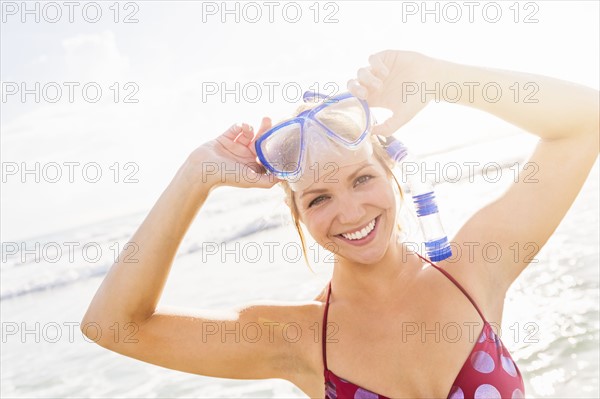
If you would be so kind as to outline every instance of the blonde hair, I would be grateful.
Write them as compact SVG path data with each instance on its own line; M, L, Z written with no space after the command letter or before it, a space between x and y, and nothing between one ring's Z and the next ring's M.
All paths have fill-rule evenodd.
M294 193L287 181L283 181L278 183L285 193L285 199L290 208L292 220L300 238L303 253L307 266L314 275L314 270L312 269L308 260L305 238L300 222L300 217L297 205L295 201ZM373 156L383 167L386 171L386 175L392 178L396 184L401 200L404 201L404 194L400 184L392 171L394 167L394 161L388 155L385 149L375 136L369 136L373 149ZM340 129L335 131L344 132L352 121L338 113L334 118L329 119L325 122L329 126ZM309 109L314 107L307 104L302 104L296 111L296 116ZM403 231L401 227L398 223L397 227L399 231Z

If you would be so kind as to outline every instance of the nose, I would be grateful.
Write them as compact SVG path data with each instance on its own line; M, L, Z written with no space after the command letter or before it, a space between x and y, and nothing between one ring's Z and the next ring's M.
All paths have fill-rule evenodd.
M337 205L338 211L338 219L341 224L349 226L355 226L364 221L366 214L366 210L361 202L355 199L352 199L351 196L347 196L347 197L340 200Z

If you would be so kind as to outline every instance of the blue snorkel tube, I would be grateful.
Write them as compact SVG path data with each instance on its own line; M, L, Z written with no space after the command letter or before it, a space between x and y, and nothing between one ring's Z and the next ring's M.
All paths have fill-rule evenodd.
M431 261L436 262L446 259L452 255L452 253L448 239L442 225L437 206L434 191L432 185L425 179L420 179L419 173L415 174L406 173L401 176L401 181L408 184L425 242L425 248L428 256ZM382 143L388 155L396 164L396 168L404 163L409 162L418 165L413 160L404 144L391 136L387 137L378 137Z

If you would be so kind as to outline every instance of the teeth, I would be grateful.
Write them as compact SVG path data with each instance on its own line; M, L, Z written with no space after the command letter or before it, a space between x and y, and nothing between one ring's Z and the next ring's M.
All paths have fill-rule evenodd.
M365 237L374 229L375 225L375 219L373 219L368 225L361 230L356 232L345 234L340 234L345 238L351 240L355 240L364 238Z

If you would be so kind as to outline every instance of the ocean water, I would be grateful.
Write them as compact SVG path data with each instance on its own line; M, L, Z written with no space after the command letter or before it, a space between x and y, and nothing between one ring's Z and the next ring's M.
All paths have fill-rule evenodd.
M115 354L96 345L81 335L78 325L91 299L112 262L114 242L125 244L146 215L145 211L28 239L30 243L94 242L104 251L98 259L50 262L27 255L23 263L20 253L3 260L1 289L2 339L0 393L5 398L112 397L300 398L305 396L295 386L284 380L233 380L200 376L169 370ZM548 243L510 289L506 299L501 337L524 375L527 397L598 397L600 393L598 375L599 365L598 184L599 174L597 162L575 203ZM308 251L314 274L309 271L298 252L299 241L290 221L280 190L245 190L243 195L236 189L223 188L215 191L197 217L180 248L160 304L185 308L224 309L257 299L302 300L314 297L324 287L333 269L324 251ZM471 213L500 193L510 183L512 170L506 166L502 180L493 182L483 175L450 183L439 183L436 188L444 224L450 237ZM508 166L513 162L522 162L534 142L524 135L485 142L469 148L432 154L430 159L442 161L488 159ZM266 252L267 242L280 248L287 243L288 252L276 251L274 258ZM226 254L210 255L211 245L225 245L230 251Z

